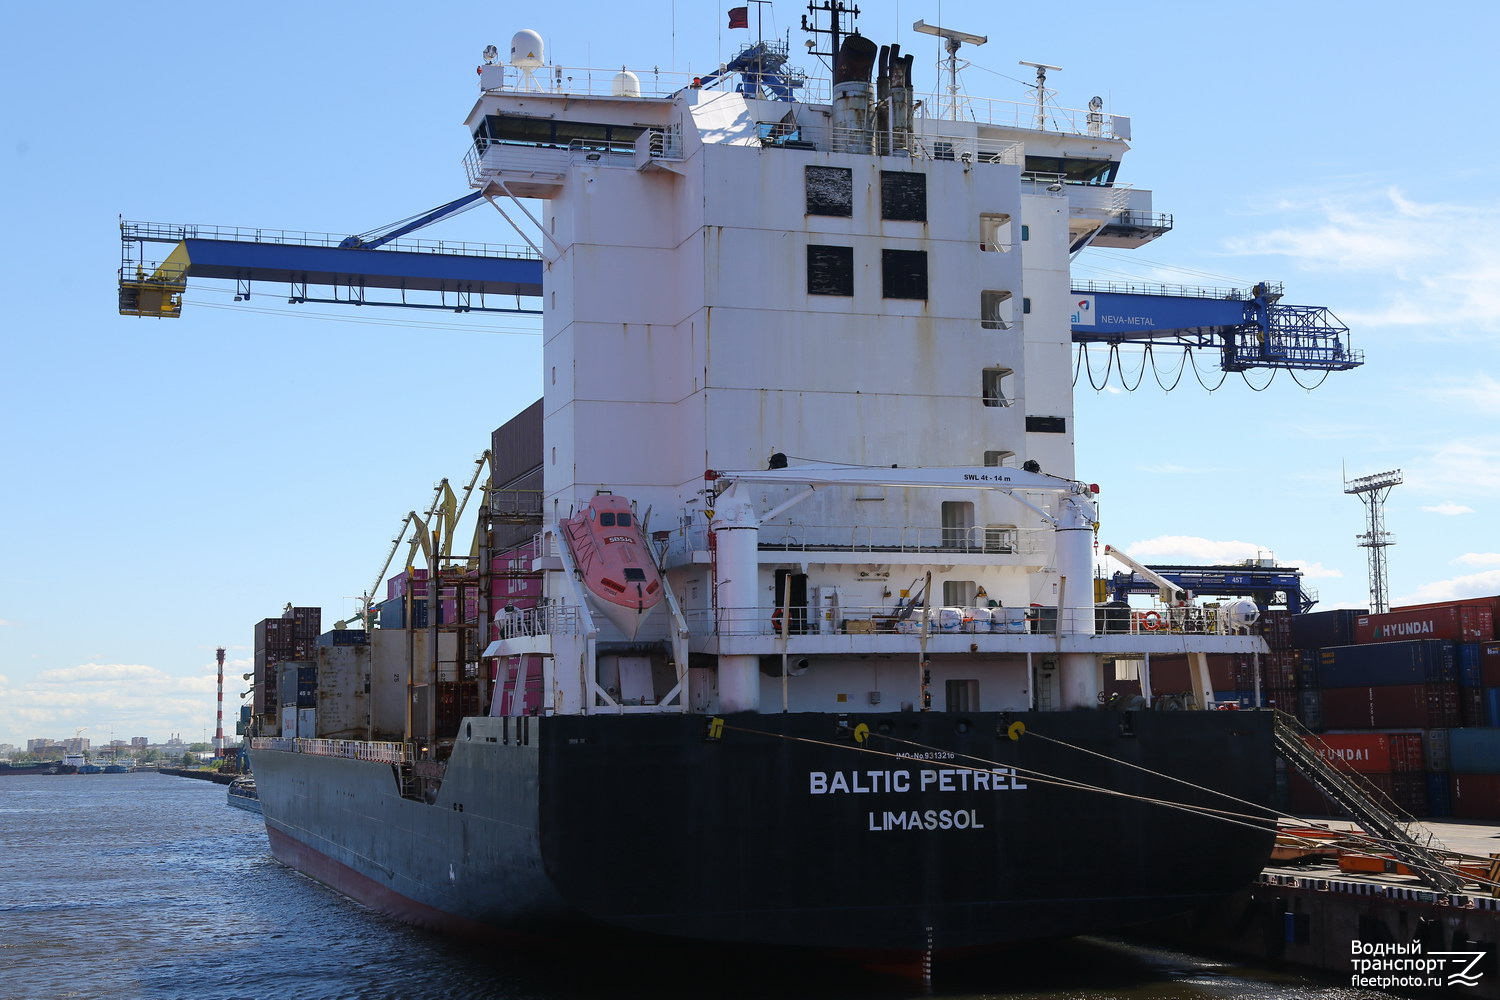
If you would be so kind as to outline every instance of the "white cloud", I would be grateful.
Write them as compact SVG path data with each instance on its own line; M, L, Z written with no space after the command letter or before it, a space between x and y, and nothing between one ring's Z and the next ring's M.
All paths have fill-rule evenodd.
M122 680L157 681L167 676L161 671L148 666L136 664L104 664L88 663L77 666L44 670L39 676L42 683L63 683L70 684L100 682L113 682Z
M1158 536L1154 538L1131 543L1123 548L1127 555L1142 561L1201 563L1221 565L1240 563L1248 559L1270 557L1266 547L1249 542L1233 540L1214 540L1193 536Z
M1372 285L1371 306L1367 310L1339 309L1339 317L1352 327L1421 327L1423 333L1434 338L1468 339L1500 331L1500 314L1493 309L1491 291L1500 281L1500 251L1491 242L1454 239L1453 233L1493 230L1500 222L1500 208L1488 200L1467 204L1412 201L1392 186L1380 190L1327 194L1301 201L1287 200L1278 209L1310 220L1227 241L1226 248L1231 254L1282 256L1311 271L1379 275L1379 285Z
M1341 578L1345 575L1341 569L1326 567L1320 563L1293 559L1285 561L1282 565L1288 565L1300 569L1305 579L1322 579Z
M1456 558L1451 562L1468 565L1481 566L1500 565L1500 553L1466 553Z
M1391 601L1391 606L1396 607L1411 604L1421 604L1476 597L1492 596L1500 592L1500 568L1475 574L1457 577L1425 585L1410 593L1399 596Z
M1450 502L1432 506L1426 506L1419 508L1423 511L1448 516L1476 513L1473 508L1463 505Z
M163 740L169 732L197 733L213 722L216 681L212 674L177 675L145 664L91 663L46 669L33 679L11 680L0 676L0 731L21 739L37 736L61 738L80 728L93 740L107 739L111 731L119 738L141 735ZM226 709L236 711L239 701L231 692Z
M17 627L19 623L4 619L0 619L0 627Z

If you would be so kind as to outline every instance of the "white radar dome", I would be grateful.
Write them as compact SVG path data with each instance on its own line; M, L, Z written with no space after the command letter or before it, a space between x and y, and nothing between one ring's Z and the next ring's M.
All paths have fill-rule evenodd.
M1219 615L1222 623L1228 628L1247 628L1255 624L1261 613L1259 607L1252 599L1238 599L1222 605L1219 609Z
M619 97L639 97L641 93L640 88L640 82L638 76L632 72L624 69L614 75L612 82L612 96Z
M542 37L534 30L524 29L515 33L511 42L510 63L513 67L534 69L542 67L545 63Z

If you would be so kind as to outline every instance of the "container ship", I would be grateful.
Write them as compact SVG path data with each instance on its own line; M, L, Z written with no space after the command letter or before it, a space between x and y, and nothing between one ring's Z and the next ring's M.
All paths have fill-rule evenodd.
M1267 656L1252 607L1174 602L1143 611L1096 596L1093 567L1099 489L1075 471L1070 330L1081 307L1069 285L1069 257L1083 246L1137 247L1170 229L1146 190L1116 182L1131 131L1124 115L967 98L916 99L911 56L843 28L837 3L813 8L834 69L831 86L796 75L781 42L754 42L718 74L664 87L654 73L586 74L548 65L535 32L517 33L507 62L489 50L468 122L467 181L533 244L544 265L542 395L492 433L473 550L452 556L453 492L440 497L417 526L427 558L392 577L364 627L322 631L318 608L294 608L258 624L251 757L271 847L278 859L371 906L426 926L485 934L602 935L829 952L932 955L1121 927L1220 899L1257 875L1273 843L1274 746L1270 713L1219 711L1208 658ZM1185 664L1182 698L1107 700L1105 675L1174 654ZM918 24L946 39L953 56L967 34Z

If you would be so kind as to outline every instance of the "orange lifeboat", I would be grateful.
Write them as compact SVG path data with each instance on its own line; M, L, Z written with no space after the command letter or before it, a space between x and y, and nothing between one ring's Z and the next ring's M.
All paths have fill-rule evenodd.
M561 522L561 530L596 607L629 639L634 639L642 623L662 600L663 590L660 576L643 532L626 497L602 493L594 497L580 513Z

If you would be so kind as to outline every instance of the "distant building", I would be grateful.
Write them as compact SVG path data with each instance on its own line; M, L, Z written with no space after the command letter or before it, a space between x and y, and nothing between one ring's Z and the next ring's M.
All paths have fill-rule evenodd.
M90 749L91 741L89 738L81 737L74 737L65 741L64 745L67 752L72 754L85 753Z
M130 741L130 746L134 749L145 749L149 747L149 737L133 737Z

